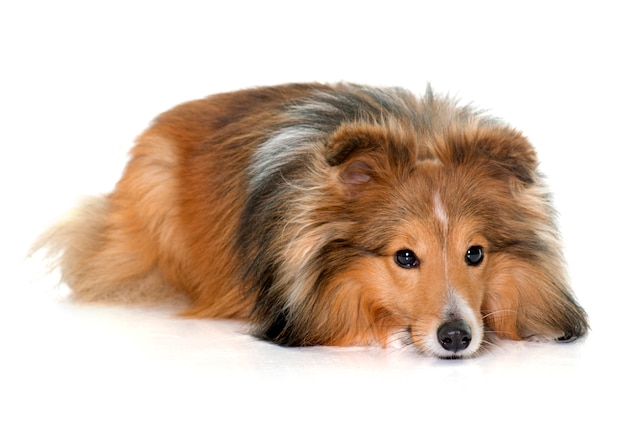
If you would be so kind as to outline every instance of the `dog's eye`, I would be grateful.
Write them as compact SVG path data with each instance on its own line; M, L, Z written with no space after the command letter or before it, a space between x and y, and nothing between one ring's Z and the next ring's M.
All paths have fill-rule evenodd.
M395 253L395 261L397 265L403 268L408 269L419 266L419 260L415 254L412 250L404 249L405 250L400 250Z
M483 261L484 257L483 247L479 246L471 246L467 251L465 257L465 261L467 265L473 266L477 266Z

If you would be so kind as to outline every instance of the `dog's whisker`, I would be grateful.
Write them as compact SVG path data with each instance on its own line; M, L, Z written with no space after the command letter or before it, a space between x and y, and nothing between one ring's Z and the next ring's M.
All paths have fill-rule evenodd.
M517 310L509 309L503 309L501 310L495 310L488 313L482 315L482 318L483 320L487 318L495 315L500 314L508 313L509 315L513 315L517 314Z

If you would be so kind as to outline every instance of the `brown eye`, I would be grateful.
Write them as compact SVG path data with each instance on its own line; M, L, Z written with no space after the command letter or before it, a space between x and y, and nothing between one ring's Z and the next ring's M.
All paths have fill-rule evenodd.
M397 265L403 268L408 269L413 268L419 266L419 260L415 254L412 250L404 249L405 250L400 250L396 252L394 258Z
M483 261L484 257L483 247L479 246L471 246L467 251L465 257L465 261L467 265L472 266L477 266Z

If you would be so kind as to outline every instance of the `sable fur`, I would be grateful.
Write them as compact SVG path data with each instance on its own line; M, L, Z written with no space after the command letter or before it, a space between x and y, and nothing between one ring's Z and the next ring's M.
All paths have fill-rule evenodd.
M498 121L429 91L420 100L403 89L351 85L293 84L219 94L178 106L158 117L138 139L124 174L111 195L87 201L73 216L44 234L34 248L48 248L77 300L146 303L178 297L188 298L187 316L250 319L255 335L285 345L340 345L385 343L392 334L403 330L421 352L444 357L476 355L487 331L510 339L576 339L587 331L586 315L569 288L549 196L539 175L535 150L519 132ZM435 335L442 322L464 320L472 332L470 347L457 351L444 351ZM407 249L417 253L419 265L409 270L394 264L395 251ZM476 245L485 250L484 261L471 267L462 258L469 247Z

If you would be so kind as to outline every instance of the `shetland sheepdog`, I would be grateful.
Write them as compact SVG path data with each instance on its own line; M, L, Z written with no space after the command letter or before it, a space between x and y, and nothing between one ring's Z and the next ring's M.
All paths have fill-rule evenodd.
M70 216L43 235L34 248L46 248L77 300L134 303L152 303L180 297L187 299L183 316L246 319L254 335L281 345L384 345L399 336L425 354L445 358L469 357L481 353L491 336L517 340L527 339L571 341L587 333L587 317L568 286L553 207L539 171L535 150L520 132L493 118L429 90L419 98L400 88L379 88L343 83L339 84L293 84L223 93L183 104L161 114L137 140L124 174L111 194L87 201Z

